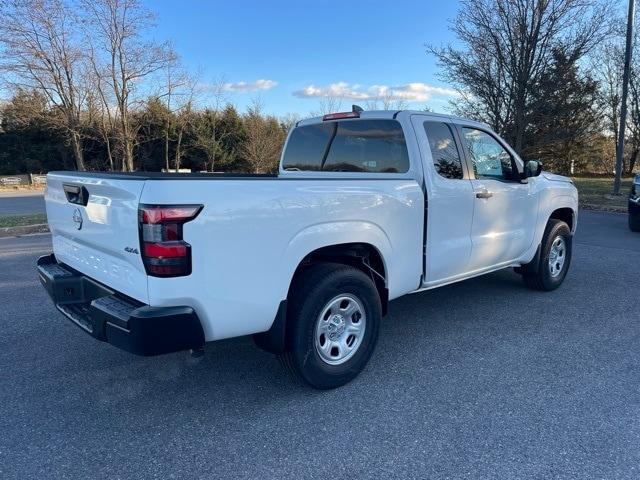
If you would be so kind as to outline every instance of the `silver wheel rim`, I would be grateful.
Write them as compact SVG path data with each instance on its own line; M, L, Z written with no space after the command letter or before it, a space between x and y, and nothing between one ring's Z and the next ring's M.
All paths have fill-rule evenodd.
M549 258L548 263L550 275L554 278L560 275L566 260L566 252L567 254L566 242L562 236L559 236L554 239L549 254Z
M316 351L322 360L329 365L339 365L349 360L356 353L362 342L366 327L366 316L362 302L352 294L342 294L330 300L323 308L316 321L314 341Z

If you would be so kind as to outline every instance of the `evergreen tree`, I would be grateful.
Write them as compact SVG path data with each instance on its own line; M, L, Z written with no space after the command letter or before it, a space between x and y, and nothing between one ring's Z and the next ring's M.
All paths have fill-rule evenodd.
M533 98L529 113L529 127L526 132L523 156L542 160L546 168L565 174L569 174L586 164L590 159L591 143L600 126L598 114L595 107L598 85L590 76L581 73L576 60L568 55L564 49L554 49L553 60L549 68L542 74L533 91Z
M14 97L1 109L0 114L2 118L0 132L0 174L29 173L45 173L50 170L63 169L71 169L75 167L72 154L65 141L64 132L51 130L49 118L53 113L48 110L46 100L41 93L34 92L18 91Z

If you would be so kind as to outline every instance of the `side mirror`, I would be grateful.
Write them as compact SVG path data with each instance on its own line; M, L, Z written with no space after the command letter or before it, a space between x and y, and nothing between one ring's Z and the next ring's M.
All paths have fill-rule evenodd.
M526 178L539 176L542 170L542 162L535 160L530 160L525 163L524 170L524 177Z

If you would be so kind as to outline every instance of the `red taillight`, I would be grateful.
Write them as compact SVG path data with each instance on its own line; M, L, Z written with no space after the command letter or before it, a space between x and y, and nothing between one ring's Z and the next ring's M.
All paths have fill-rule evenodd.
M201 205L188 205L186 206L144 206L140 208L143 223L153 224L170 222L183 223L192 219L197 215L202 207Z
M329 114L323 116L323 121L340 119L351 118L359 118L360 116L360 112L356 111L355 112L351 111L353 112L341 112Z
M195 218L202 209L202 205L180 205L174 206L152 205L140 205L139 210L140 237L142 258L147 274L151 276L166 277L184 276L191 274L191 246L183 240L183 224Z
M183 242L180 241L176 242L152 243L145 243L144 248L144 254L146 257L163 258L179 258L186 257L188 253L187 247Z

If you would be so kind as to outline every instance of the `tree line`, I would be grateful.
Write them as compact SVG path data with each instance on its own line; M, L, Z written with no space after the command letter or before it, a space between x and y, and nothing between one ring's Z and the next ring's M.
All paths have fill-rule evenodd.
M172 45L148 40L153 26L153 14L138 0L0 0L0 69L3 87L12 93L12 98L1 107L0 148L0 173L37 172L60 168L131 171L189 168L198 171L235 171L266 172L275 170L289 123L264 114L260 100L255 100L247 111L241 114L226 101L223 79L203 86L197 77L184 69Z
M192 171L268 173L277 171L280 152L290 125L287 121L263 114L260 103L255 103L242 115L229 103L218 110L212 108L192 109L186 112L173 113L161 99L152 96L130 114L129 123L134 126L130 164L114 131L104 131L100 118L83 117L81 132L82 164L75 158L68 131L60 126L57 112L49 106L45 98L36 91L22 91L16 93L8 103L2 107L2 129L0 133L0 174L35 173L66 169L121 171L153 171L187 169Z
M260 101L255 100L245 112L238 112L227 100L223 78L207 84L185 69L170 43L150 41L154 15L138 0L0 0L0 68L3 89L12 95L0 108L0 173L39 172L63 168L133 171L188 168L197 171L274 172L287 129L297 120L296 114L280 119L265 114ZM605 0L461 0L457 16L449 24L456 41L451 44L427 46L427 52L438 60L441 77L460 93L451 103L454 113L488 123L526 159L541 159L547 169L566 174L585 172L613 173L621 98L625 12L620 2ZM631 71L628 127L625 148L625 172L633 172L640 149L640 55L635 55ZM324 98L320 104L334 110L347 99Z

